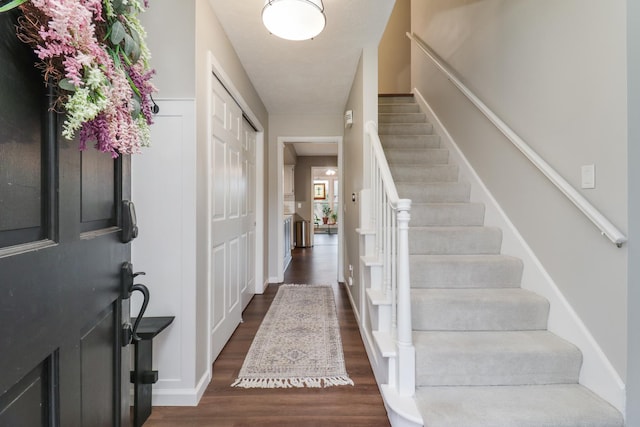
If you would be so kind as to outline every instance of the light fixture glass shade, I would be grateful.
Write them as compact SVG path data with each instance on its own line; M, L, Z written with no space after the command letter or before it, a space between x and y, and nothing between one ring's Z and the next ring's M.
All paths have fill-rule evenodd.
M284 39L297 41L310 39L315 37L322 32L326 24L326 18L324 14L324 8L322 4L322 0L266 0L265 5L262 11L262 19L264 24L268 31L277 36Z

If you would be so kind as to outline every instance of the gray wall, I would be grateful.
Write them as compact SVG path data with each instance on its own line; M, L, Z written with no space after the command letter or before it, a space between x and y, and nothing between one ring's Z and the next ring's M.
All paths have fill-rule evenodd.
M343 273L345 278L349 277L349 265L353 265L353 285L350 289L355 305L354 309L360 316L364 303L361 298L363 294L360 281L360 236L355 230L361 226L360 219L361 200L359 196L364 187L363 176L363 147L366 123L374 120L377 124L378 50L376 45L364 47L345 108L353 111L353 124L351 128L345 130L343 148L343 189L344 211L343 216L345 248L343 265L344 269ZM351 199L351 193L358 195L354 203Z
M627 229L627 178L626 41L625 2L621 0L607 2L571 0L554 1L522 0L514 1L412 0L412 30L449 63L472 90L563 176L576 188L580 190L580 166L595 163L597 189L579 191L625 233ZM414 47L412 54L412 84L425 96L482 179L601 347L621 377L625 379L627 359L627 248L617 249L521 155Z
M178 9L174 3L168 0L154 0L146 11L140 17L148 35L147 43L152 55L150 62L152 67L156 72L153 81L158 89L157 98L194 98L196 93L195 82L195 31L194 26L196 2L192 0L183 1ZM171 31L167 31L170 23Z
M628 149L629 219L636 219L629 222L629 260L640 260L640 223L638 219L640 215L640 160L640 106L640 3L636 0L628 0L627 4L628 80ZM628 339L629 347L628 351L627 388L627 426L640 426L640 262L629 262L628 291Z
M406 34L411 29L411 0L396 0L395 4L379 45L378 52L378 92L383 94L400 93L411 93L411 43Z
M295 196L296 206L295 213L304 219L313 222L313 218L311 214L312 205L313 201L311 196L312 190L312 167L338 167L338 160L337 156L298 156L295 170ZM298 209L298 203L302 205ZM344 196L340 194L340 199Z

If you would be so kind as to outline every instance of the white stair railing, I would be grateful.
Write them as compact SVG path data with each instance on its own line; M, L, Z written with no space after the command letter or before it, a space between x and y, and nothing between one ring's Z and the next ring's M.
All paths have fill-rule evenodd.
M395 364L397 371L395 376L397 383L389 386L395 386L401 396L413 396L415 391L415 351L412 340L409 260L409 227L411 200L399 198L380 140L376 123L372 121L365 125L365 142L364 140L366 180L364 185L371 188L370 224L375 234L375 251L379 261L383 266L383 291L391 302L392 310L390 330L395 334L397 360Z

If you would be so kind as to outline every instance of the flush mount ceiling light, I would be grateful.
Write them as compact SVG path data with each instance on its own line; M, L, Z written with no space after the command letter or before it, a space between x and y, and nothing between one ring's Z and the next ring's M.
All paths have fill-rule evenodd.
M322 32L326 24L326 18L324 14L324 6L321 0L266 0L262 13L262 19L264 24L268 31L277 36L284 39L297 41L310 39L315 37Z
M336 171L332 169L328 169L325 173L327 175L332 176L336 174Z

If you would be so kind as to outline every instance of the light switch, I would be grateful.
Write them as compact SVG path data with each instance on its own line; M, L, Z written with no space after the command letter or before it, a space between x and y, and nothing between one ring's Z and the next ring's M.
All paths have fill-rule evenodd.
M298 209L300 209L302 206L302 204L300 203L297 204Z
M595 189L595 164L589 165L583 165L581 168L581 187L584 189Z

